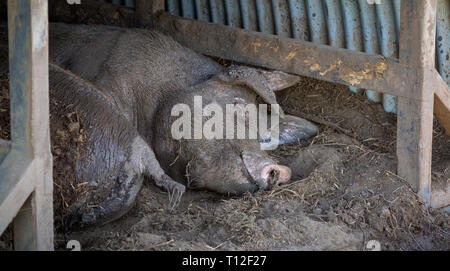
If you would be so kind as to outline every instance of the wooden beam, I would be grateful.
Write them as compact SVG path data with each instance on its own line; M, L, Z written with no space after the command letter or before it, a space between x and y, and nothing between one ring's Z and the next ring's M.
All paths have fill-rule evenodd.
M434 112L437 119L442 126L446 131L449 136L450 134L450 90L447 84L436 70L433 69L429 72L431 73L430 80L433 80L438 83L436 84L437 88L435 92ZM438 187L432 184L431 195L431 206L434 208L440 208L445 207L450 205L450 184L445 184Z
M165 8L165 1L163 0L136 0L135 8L136 12L136 14L141 25L145 27L154 25L153 24L153 18L154 20L153 14L164 10Z
M9 152L11 148L11 143L12 142L1 139L0 140L0 163L1 163Z
M409 91L417 84L417 72L414 68L410 68L406 65L399 64L397 60L375 55L296 40L219 25L177 17L163 12L157 16L155 26L181 43L196 51L207 55L224 58L238 62L255 65L319 79L382 92L398 96L403 96L416 100L421 100L425 98L418 92Z
M439 187L435 187L435 185L434 184L433 189L431 195L431 207L434 208L441 208L445 207L450 206L450 183L446 184L444 184Z
M152 1L144 0L136 0L135 3L135 12L141 26L145 27L150 26L152 26Z
M0 234L6 229L19 211L26 200L31 194L35 187L35 183L28 180L33 177L32 160L30 157L25 156L21 153L13 150L9 152L5 159L0 165L0 176L2 176L0 184Z
M412 97L422 96L421 100L412 100L405 95L398 99L397 149L398 165L398 174L406 179L426 203L430 203L431 183L431 163L433 120L433 107L434 93L437 82L428 78L426 70L434 68L435 60L436 11L436 0L427 1L401 1L400 63L418 69L417 79L409 91Z
M165 10L165 0L152 0L152 14L154 14Z
M442 78L438 72L434 68L431 72L432 76L429 77L433 80L437 82L435 93L434 112L438 121L441 125L446 131L449 136L450 134L450 89L447 84Z

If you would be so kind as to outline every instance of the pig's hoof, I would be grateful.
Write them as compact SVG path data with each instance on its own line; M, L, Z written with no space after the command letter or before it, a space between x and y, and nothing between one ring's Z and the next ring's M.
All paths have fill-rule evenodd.
M185 186L179 183L175 183L168 192L169 194L169 202L170 210L173 210L177 208L181 200L181 198L185 191Z
M169 197L169 204L170 210L172 210L176 209L180 202L181 198L185 191L185 186L175 181L170 177L165 174L155 180L157 185L166 189L168 193Z

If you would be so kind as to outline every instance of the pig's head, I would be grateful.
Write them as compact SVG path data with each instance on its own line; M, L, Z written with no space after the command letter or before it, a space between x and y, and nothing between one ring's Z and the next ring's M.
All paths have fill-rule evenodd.
M289 182L292 173L288 167L280 165L265 152L263 145L267 143L267 138L263 139L258 134L255 138L255 133L251 136L251 124L255 116L259 116L259 104L277 104L275 92L298 83L299 77L280 72L264 71L247 67L231 66L208 80L193 87L175 92L170 95L157 114L153 129L155 133L153 139L153 146L158 159L165 170L173 179L186 182L188 187L211 190L223 194L240 194L248 191L252 192L261 189L269 189L273 186ZM279 143L286 143L310 137L317 133L317 128L312 124L299 118L284 122L285 116L280 108ZM237 136L238 120L245 122L245 134L242 138ZM257 114L252 114L247 105L253 105L257 110ZM181 125L183 117L191 121L189 125ZM182 104L185 110L173 110L174 106ZM232 123L227 123L227 115L232 111ZM174 131L183 132L185 137L180 139L180 135L174 135ZM234 129L231 137L227 132L230 128ZM236 110L227 112L227 106ZM223 127L216 127L219 122ZM199 97L201 97L201 105L199 106ZM185 136L191 135L190 139Z

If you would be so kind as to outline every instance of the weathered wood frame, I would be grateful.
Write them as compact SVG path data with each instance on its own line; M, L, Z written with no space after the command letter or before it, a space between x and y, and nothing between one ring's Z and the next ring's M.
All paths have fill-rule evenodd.
M185 45L201 53L217 57L319 79L377 91L398 96L397 154L398 160L398 174L409 182L426 203L434 207L442 207L450 204L449 188L445 191L431 191L431 165L433 113L450 135L450 89L435 69L436 0L426 1L402 1L401 10L400 59L391 59L376 55L319 45L308 42L282 38L276 36L181 18L164 13L160 13L155 20L156 26Z
M49 116L48 73L48 8L46 0L8 0L9 59L10 69L10 101L11 123L11 142L4 141L0 142L0 235L13 221L14 245L16 250L53 250L53 199L52 158L50 148Z

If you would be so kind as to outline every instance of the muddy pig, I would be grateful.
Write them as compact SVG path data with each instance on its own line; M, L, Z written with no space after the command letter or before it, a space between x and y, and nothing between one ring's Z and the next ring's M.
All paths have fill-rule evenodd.
M88 159L79 159L73 173L78 183L87 183L90 189L72 204L65 220L68 227L83 227L106 223L122 216L132 207L145 177L149 177L160 187L168 191L170 208L176 208L186 187L209 190L224 194L239 194L272 187L290 181L290 169L275 162L262 148L268 141L260 135L251 139L204 139L177 139L173 137L173 125L177 118L172 111L175 105L184 104L193 109L196 97L202 97L202 104L216 104L223 108L230 104L242 108L250 104L276 104L275 92L296 84L300 78L284 73L234 65L226 67L181 45L169 37L155 30L147 29L127 29L107 26L51 24L49 28L50 50L50 93L63 103L76 109L84 121L88 136ZM278 127L279 137L275 144L284 144L311 137L317 133L317 128L306 120L285 114L280 110ZM237 113L248 123L247 111ZM206 121L212 116L200 115L201 121Z

